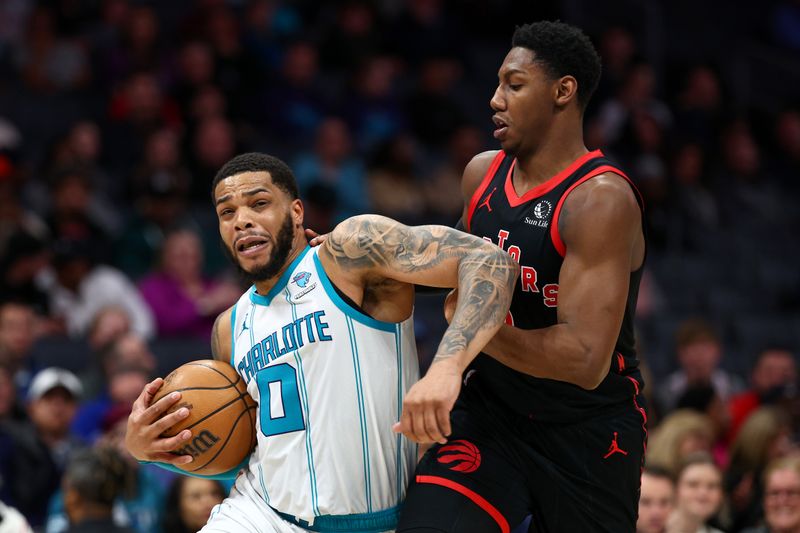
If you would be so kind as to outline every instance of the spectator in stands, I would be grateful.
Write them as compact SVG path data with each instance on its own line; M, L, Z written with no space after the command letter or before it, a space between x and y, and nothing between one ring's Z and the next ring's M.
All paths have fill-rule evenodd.
M458 128L449 141L447 151L432 166L429 170L430 174L423 176L422 183L426 206L426 223L434 223L452 226L462 216L463 202L463 194L461 190L461 178L464 168L474 155L485 150L484 141L481 130L473 125L465 125Z
M96 398L82 404L77 413L72 425L72 432L86 442L91 443L95 442L101 435L103 421L108 414L118 407L132 405L139 393L152 377L152 372L140 365L134 365L127 363L119 363L110 369L106 391Z
M116 305L112 305L104 308L97 312L87 334L87 341L91 349L96 352L100 352L106 349L119 338L131 331L130 317L125 309Z
M723 402L727 402L730 397L743 389L740 379L728 373L719 367L722 356L722 344L714 329L705 321L698 319L690 319L679 325L675 335L679 370L668 376L661 386L659 398L662 406L667 412L673 408L676 402L690 385L703 384L711 384Z
M29 386L35 370L35 364L30 355L35 339L35 317L32 307L26 303L15 301L0 302L0 365L4 366L11 375L17 391L17 397L21 400L25 398Z
M0 255L0 293L6 298L22 301L32 306L41 321L45 322L48 315L49 305L47 294L37 283L37 278L49 267L50 255L44 241L20 229L9 236L3 251ZM46 329L51 332L60 330L57 324L48 324Z
M296 149L312 142L314 134L328 111L330 98L330 88L322 83L318 62L318 50L311 42L299 40L290 44L285 50L278 77L274 86L268 87L255 106L253 111L258 124L268 131L271 139L283 146Z
M152 314L136 288L122 272L109 266L95 264L91 255L91 249L85 241L62 241L55 244L53 262L56 278L50 287L50 299L51 309L55 316L60 317L65 321L67 333L73 337L82 337L87 333L97 313L102 309L111 305L119 305L125 308L130 317L132 330L146 338L152 338L155 329Z
M405 120L396 89L396 81L399 71L396 60L388 56L376 55L365 60L354 76L352 82L352 90L347 92L346 102L342 105L346 119L352 128L356 146L362 153L369 152L377 146L397 135L403 129Z
M666 533L724 533L708 524L718 512L723 501L722 478L722 473L709 454L701 452L685 457L678 471L676 486L676 503L675 508L668 520Z
M112 407L114 403L132 403L129 399L130 384L139 380L134 376L124 374L143 374L146 378L154 373L156 368L156 361L146 342L139 336L131 332L125 332L112 341L98 353L98 364L92 368L87 368L81 376L86 399L75 421L74 427L77 432L86 435L93 434L99 427L104 413ZM122 374L115 383L114 377L118 374Z
M14 60L28 88L41 93L76 90L86 85L90 78L89 63L85 48L76 41L62 38L58 35L53 11L49 7L40 6L35 8L29 20L25 39L16 50Z
M615 147L624 151L625 147L616 145L622 138L624 132L638 114L644 114L652 118L660 129L667 129L672 124L672 114L668 107L656 95L657 88L655 72L651 64L640 61L628 70L625 80L614 98L608 100L601 104L595 119L591 121L588 127L592 133L591 138L598 146Z
M124 438L127 418L130 412L130 404L117 406L106 414L102 420L103 435L95 444L95 450L115 450L123 460L120 470L124 470L126 480L126 490L118 495L113 504L113 520L115 525L128 527L139 533L152 533L160 530L161 517L164 510L165 485L159 478L166 472L151 465L140 465L129 453L124 445ZM63 533L70 524L66 514L64 493L63 489L50 500L46 529L47 533ZM174 474L168 473L170 482Z
M414 137L430 148L441 148L465 121L465 112L452 95L463 73L463 65L452 56L433 56L425 59L418 72L417 87L409 94L406 106L406 111L411 131Z
M370 166L368 177L370 203L375 210L397 220L410 225L421 224L426 206L422 186L416 179L420 157L418 146L409 135L400 135L378 147Z
M237 153L237 139L233 124L223 116L213 116L203 120L198 124L191 141L191 176L190 197L195 201L207 201L209 186L219 168L228 160Z
M13 375L7 366L0 364L0 421L5 420L10 420L23 421L26 415L19 405L17 397L16 387L13 380Z
M762 514L763 474L769 462L787 456L794 447L791 436L791 427L789 418L783 410L777 407L761 407L752 413L742 426L730 449L730 461L725 478L726 491L729 495L729 526L731 530L737 531L743 528L756 525Z
M706 153L700 143L690 143L679 146L672 159L672 173L674 180L674 194L671 205L679 226L672 229L680 247L699 252L713 239L720 223L720 214L717 199L707 186L708 174Z
M27 411L30 421L22 422L3 421L0 426L0 471L5 482L0 491L0 498L18 508L35 529L43 524L49 499L58 488L61 476L72 453L81 448L81 443L70 434L69 429L76 412L81 390L80 382L74 374L62 369L52 367L39 372L33 380L28 393Z
M90 243L96 258L107 259L108 245L111 238L110 229L118 226L112 214L113 210L110 206L100 206L87 175L78 169L61 169L56 176L52 190L52 204L50 212L46 220L53 240L81 240Z
M345 121L337 117L328 117L321 121L316 131L316 139L313 151L300 153L292 164L297 180L298 186L303 193L316 184L323 184L335 191L338 207L336 217L338 221L353 215L364 213L370 210L370 205L366 194L367 186L364 168L359 158L355 157L349 127Z
M763 525L744 530L740 533L800 533L800 460L796 456L776 460L770 463L766 470L764 477L765 488L763 501L764 513Z
M162 249L160 269L143 279L138 286L142 295L152 311L159 336L179 336L209 339L215 316L235 303L241 292L240 288L235 284L226 280L206 278L202 273L203 257L203 250L199 235L188 229L178 229L169 234L166 238Z
M712 425L713 439L712 454L718 465L726 465L728 460L728 453L726 437L730 423L730 418L726 404L722 402L711 384L690 385L679 399L676 406L678 410L689 409L707 416Z
M636 533L666 533L667 522L674 508L675 502L675 484L673 479L667 471L656 468L648 468L642 471L637 525L636 523Z
M757 355L750 376L751 385L750 389L731 398L729 405L729 411L731 415L731 425L727 440L732 441L736 436L741 426L747 419L759 406L779 403L794 396L796 392L797 382L797 366L793 353L785 348L775 346L764 349Z
M720 79L716 71L707 65L698 65L691 68L686 75L675 105L676 115L676 132L681 137L697 143L704 149L712 149L715 141L718 137L721 127L725 109Z
M651 433L647 449L646 462L648 468L655 467L661 468L669 472L673 475L677 475L681 463L686 456L699 451L710 453L714 436L711 421L705 416L690 410L677 410L668 415Z
M791 205L781 193L777 182L765 172L761 147L751 130L750 124L745 121L736 121L727 126L722 135L722 168L716 179L724 219L732 229L740 232L739 238L760 239L766 230L768 237L770 230L778 231L792 213Z
M120 455L113 448L99 448L81 452L75 455L70 461L63 477L64 505L70 524L67 533L134 533L130 528L117 526L112 515L115 500L123 494L130 483L129 470Z
M178 476L174 481L168 493L166 501L166 507L163 525L163 530L172 533L189 533L197 531L203 527L207 521L213 507L221 502L225 496L223 487L219 481L185 476Z

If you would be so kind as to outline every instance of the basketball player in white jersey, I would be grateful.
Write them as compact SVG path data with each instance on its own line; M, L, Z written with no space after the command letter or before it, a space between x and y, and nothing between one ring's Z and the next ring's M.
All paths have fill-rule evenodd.
M245 380L249 392L258 403L257 446L239 474L229 497L214 510L203 532L380 532L394 529L405 490L416 463L416 445L391 429L400 419L424 432L429 428L445 427L460 387L462 371L503 323L519 270L510 255L480 238L439 226L408 227L386 218L367 214L341 222L321 247L309 248L303 231L303 208L291 170L280 159L253 152L235 157L218 172L212 188L223 244L240 270L254 281L253 287L217 319L211 338L214 357L231 363ZM159 377L147 386L133 406L126 437L127 447L138 460L158 462L166 467L190 462L192 457L169 454L191 438L190 429L168 439L159 434L189 414L186 408L161 416L180 396L167 397L151 405L151 400L163 382ZM413 384L419 376L412 320L414 284L459 288L458 306L424 381L434 385L423 396ZM431 440L444 440L444 435L431 433ZM419 415L433 412L436 420Z

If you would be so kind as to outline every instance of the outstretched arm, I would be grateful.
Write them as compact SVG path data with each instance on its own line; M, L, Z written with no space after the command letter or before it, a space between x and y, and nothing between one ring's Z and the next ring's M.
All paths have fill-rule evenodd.
M405 399L399 430L418 442L444 441L450 430L449 415L459 390L463 371L500 327L509 308L518 273L518 266L510 256L494 245L478 238L444 226L408 227L385 217L366 215L348 219L336 228L322 246L320 255L327 272L358 287L379 286L387 280L440 287L458 287L461 295L450 324L443 337L431 366L425 378L412 387Z

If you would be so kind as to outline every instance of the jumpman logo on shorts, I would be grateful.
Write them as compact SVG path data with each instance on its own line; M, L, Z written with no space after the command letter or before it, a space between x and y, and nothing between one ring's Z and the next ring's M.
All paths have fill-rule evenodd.
M492 196L496 190L496 186L478 207L479 210L482 206L487 208L489 212L493 212L489 202Z
M617 440L618 432L613 432L613 439L608 451L603 458L606 459L615 453L621 453L622 455L626 455L629 453L619 448Z

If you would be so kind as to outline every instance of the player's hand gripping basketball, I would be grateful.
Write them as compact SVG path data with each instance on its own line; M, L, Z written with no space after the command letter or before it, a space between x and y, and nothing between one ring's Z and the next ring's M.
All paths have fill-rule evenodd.
M189 415L189 409L184 407L165 416L161 416L182 397L179 391L168 395L151 405L152 400L163 383L163 378L157 378L151 382L147 384L132 406L132 411L128 419L125 439L125 443L128 450L138 461L154 461L176 465L186 464L192 461L191 455L175 455L169 452L178 448L191 438L191 431L187 429L172 437L162 439L161 434L166 430Z
M434 362L423 378L412 386L404 399L401 420L393 426L393 430L403 434L412 441L422 444L436 442L445 443L451 432L450 413L459 393L461 385L461 372L457 365L448 361Z

